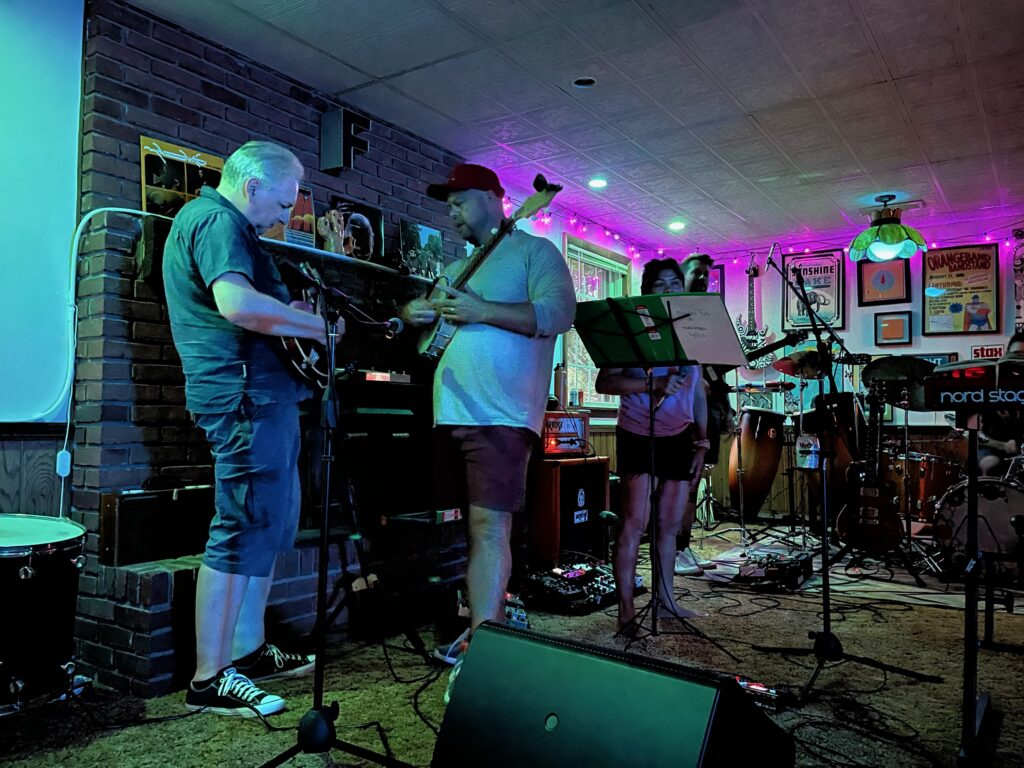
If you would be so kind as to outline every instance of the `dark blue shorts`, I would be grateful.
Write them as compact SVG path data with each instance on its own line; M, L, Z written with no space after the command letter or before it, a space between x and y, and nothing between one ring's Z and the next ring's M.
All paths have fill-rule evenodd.
M260 577L270 576L277 553L293 550L298 523L300 496L297 463L300 443L298 405L294 402L254 404L248 395L243 395L238 408L231 412L214 414L195 414L195 422L206 432L215 461L216 513L211 524L203 562L212 569L220 572Z

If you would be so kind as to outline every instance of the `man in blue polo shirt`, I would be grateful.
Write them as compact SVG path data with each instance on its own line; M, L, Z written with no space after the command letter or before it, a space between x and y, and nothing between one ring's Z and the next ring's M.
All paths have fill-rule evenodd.
M284 710L285 699L261 690L251 680L302 673L313 667L314 656L284 653L264 640L264 616L277 553L293 549L299 510L297 460L299 448L298 403L310 394L290 373L272 347L280 335L326 342L324 321L289 300L289 294L271 257L261 249L257 235L288 219L304 169L291 151L270 142L250 141L227 158L218 189L206 187L177 214L165 247L163 270L172 334L186 376L186 406L210 442L215 465L216 509L197 583L196 608L197 670L186 694L186 707L251 718Z

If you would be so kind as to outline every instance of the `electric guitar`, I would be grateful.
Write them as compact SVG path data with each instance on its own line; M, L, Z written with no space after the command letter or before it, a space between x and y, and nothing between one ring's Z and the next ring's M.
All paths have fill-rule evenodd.
M841 542L870 555L880 555L895 550L900 542L902 527L898 511L898 496L894 482L883 480L880 475L881 419L882 400L876 383L868 396L870 411L865 452L857 499L843 508L836 520L836 531Z
M769 367L774 360L774 356L768 352L763 352L755 357L750 353L762 346L769 331L768 325L758 329L755 317L755 302L754 281L759 275L759 269L755 260L755 255L751 253L750 262L745 271L748 277L748 310L746 324L741 313L736 320L736 327L741 345L750 362L747 367L754 369L763 369Z
M519 220L532 216L549 205L562 187L558 185L549 184L543 175L538 174L533 181L535 192L509 217L504 219L486 243L471 254L464 268L452 282L441 276L435 284L443 279L448 286L462 291L468 281L502 240L512 231ZM418 343L418 351L421 356L436 363L440 360L458 329L458 324L444 319L439 316L430 327L423 332ZM433 286L426 299L439 298L446 295Z

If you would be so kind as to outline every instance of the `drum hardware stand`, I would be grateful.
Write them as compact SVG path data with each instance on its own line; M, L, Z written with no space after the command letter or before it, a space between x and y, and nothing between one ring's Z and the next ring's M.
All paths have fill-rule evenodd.
M1024 655L1024 645L996 642L994 638L995 586L995 560L991 553L984 553L983 558L985 569L984 622L984 635L979 644L980 648L1020 655ZM1013 613L1014 601L1014 593L1007 591L1004 597L1004 604L1008 613Z
M326 661L326 645L327 575L329 564L329 511L331 490L331 470L334 460L334 435L337 427L338 401L335 376L329 375L321 402L321 425L323 429L321 488L321 515L318 557L317 602L313 699L312 706L302 718L297 730L297 743L262 765L268 768L281 765L300 753L313 754L324 754L336 749L391 768L412 768L410 764L337 739L335 722L339 714L339 706L336 701L324 707L324 668ZM327 340L326 349L328 371L335 372L336 346L339 336L337 325L329 316L326 302L319 301L320 308L323 317Z
M830 458L828 450L822 447L820 464L822 489L821 524L822 631L808 632L808 636L813 642L813 648L752 646L755 651L790 655L815 656L816 663L809 678L801 690L798 701L802 703L806 701L820 673L829 662L850 661L884 671L902 675L925 682L943 682L940 677L925 674L877 661L868 657L851 655L845 652L838 637L831 631L830 580L829 575L829 486L828 481ZM824 340L816 313L811 306L804 288L802 274L795 268L794 273L797 285L793 284L782 270L776 267L784 281L805 307L811 322L811 329L817 341L821 361L830 360L828 345ZM828 407L828 411L835 420L835 409ZM775 266L769 257L768 265ZM831 364L828 371L831 379Z

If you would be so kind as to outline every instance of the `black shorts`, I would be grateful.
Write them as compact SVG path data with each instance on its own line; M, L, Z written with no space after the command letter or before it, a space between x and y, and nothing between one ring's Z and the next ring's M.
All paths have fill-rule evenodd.
M693 426L675 435L654 437L654 450L655 476L660 479L682 481L692 480L695 475L690 471L694 456ZM621 475L634 475L651 474L651 462L650 437L633 433L617 427L616 432L616 453L617 461L616 474Z

